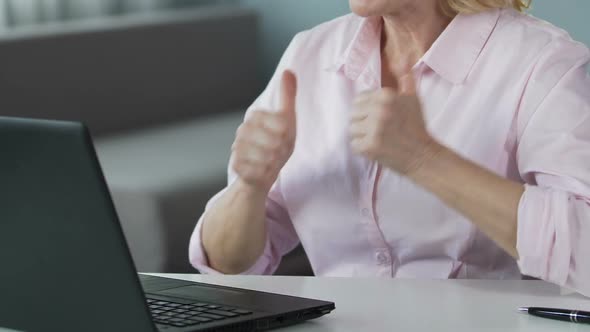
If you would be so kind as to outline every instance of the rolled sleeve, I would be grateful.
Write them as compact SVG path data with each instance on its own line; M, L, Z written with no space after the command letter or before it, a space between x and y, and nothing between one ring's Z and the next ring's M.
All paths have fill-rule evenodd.
M190 262L200 273L218 275L223 273L212 268L209 263L207 256L202 244L202 221L203 217L201 217L190 240L189 253ZM247 270L241 273L244 275L259 275L272 274L278 265L276 257L272 255L270 244L267 236L266 244L262 255L254 264L254 265Z
M552 281L562 286L566 284L570 268L571 247L569 222L568 209L569 196L566 192L553 190L549 188L544 189L537 186L527 186L525 192L521 200L518 213L519 225L517 233L517 248L519 255L519 265L521 270L534 277Z
M518 218L517 248L519 255L518 263L522 273L545 280L576 291L590 297L590 263L587 256L590 251L590 199L560 190L528 185L519 205Z
M585 69L590 57L588 49L579 45L570 45L566 47L556 47L555 52L547 55L532 78L528 93L523 100L523 109L519 116L519 140L517 154L517 162L521 176L527 183L518 208L517 248L519 256L518 263L522 273L572 289L590 297L590 261L588 257L590 250L590 79Z
M283 207L272 198L278 195L277 189L273 189L267 200L266 213L267 230L265 247L262 254L252 266L240 274L245 275L270 275L274 273L278 267L281 261L283 256L295 248L299 244L299 239L287 214ZM209 263L205 249L203 248L202 239L203 215L200 219L191 237L189 248L189 258L191 265L202 273L209 274L224 274L217 270L213 269ZM211 199L207 205L206 211L226 191L224 190Z

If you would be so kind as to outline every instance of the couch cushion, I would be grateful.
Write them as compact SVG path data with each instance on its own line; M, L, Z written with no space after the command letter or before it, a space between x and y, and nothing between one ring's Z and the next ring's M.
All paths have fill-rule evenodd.
M244 112L238 111L180 123L108 137L100 138L96 140L97 151L108 182L113 187L132 188L140 192L167 191L176 191L178 187L191 186L214 180L219 180L215 176L222 177L222 186L226 181L226 173L231 145L234 139L236 130L243 120Z

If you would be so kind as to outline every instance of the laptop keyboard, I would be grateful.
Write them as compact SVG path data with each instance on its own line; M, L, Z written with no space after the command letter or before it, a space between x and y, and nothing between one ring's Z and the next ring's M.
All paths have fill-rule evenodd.
M250 311L232 307L200 302L188 304L184 304L154 299L147 299L148 305L155 323L165 325L180 327L190 326L228 319L253 314Z

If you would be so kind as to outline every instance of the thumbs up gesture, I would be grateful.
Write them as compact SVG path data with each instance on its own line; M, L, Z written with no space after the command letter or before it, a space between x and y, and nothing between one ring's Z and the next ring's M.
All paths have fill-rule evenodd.
M281 108L277 111L267 111L259 110L253 111L243 124L238 128L232 150L231 165L241 180L255 189L268 192L277 178L280 171L293 153L296 135L296 120L295 103L297 88L296 76L291 71L285 71L282 76L281 89Z
M413 75L411 71L399 80L397 89L385 88L375 91L362 94L355 100L355 110L352 115L349 128L352 150L357 153L390 169L400 174L409 176L421 167L425 162L438 153L440 147L427 131L420 102L416 92L416 87Z

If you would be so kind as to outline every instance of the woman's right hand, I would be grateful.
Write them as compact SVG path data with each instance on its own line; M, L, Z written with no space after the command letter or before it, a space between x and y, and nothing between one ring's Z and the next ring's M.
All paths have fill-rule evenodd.
M237 131L235 140L232 148L231 165L241 181L256 191L267 193L277 178L280 171L293 153L296 136L296 119L295 104L297 88L296 76L290 71L285 71L282 76L281 91L281 109L275 112L256 110L251 113Z

